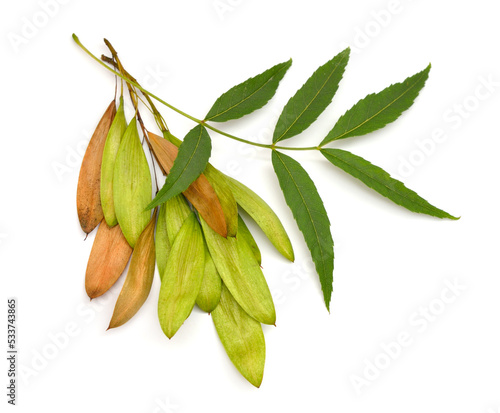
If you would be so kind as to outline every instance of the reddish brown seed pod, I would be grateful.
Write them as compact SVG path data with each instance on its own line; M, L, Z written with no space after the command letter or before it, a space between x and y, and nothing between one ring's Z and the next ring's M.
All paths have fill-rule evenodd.
M106 223L104 219L102 219L94 241L88 262L85 280L85 286L87 294L91 299L98 297L108 291L121 275L125 268L132 253L132 249L125 238L119 226L109 227Z
M87 234L91 232L101 221L103 217L103 213L101 205L100 195L101 165L103 153L107 135L116 113L115 99L109 105L97 126L87 147L82 163L80 171L77 189L77 212L82 230Z

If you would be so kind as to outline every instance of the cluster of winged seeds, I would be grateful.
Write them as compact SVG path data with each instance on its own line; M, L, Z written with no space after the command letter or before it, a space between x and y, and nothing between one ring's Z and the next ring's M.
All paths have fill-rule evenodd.
M104 38L112 56L97 58L73 35L75 42L94 59L122 80L122 92L118 108L113 99L101 120L85 154L79 180L77 202L81 227L87 234L99 225L87 267L86 290L91 299L103 294L118 280L130 259L129 270L116 304L109 328L123 325L137 312L149 295L157 263L161 282L158 304L158 316L162 330L169 338L173 337L195 306L211 314L215 327L229 357L245 378L257 387L261 384L265 358L265 346L261 324L274 324L276 318L274 304L261 268L261 253L238 211L239 206L255 221L282 255L292 262L295 258L290 241L279 219L265 202L246 186L222 173L209 163L212 148L209 130L239 142L270 149L273 168L283 195L304 238L319 277L325 305L329 309L333 289L334 245L327 211L315 184L302 165L282 151L316 151L325 160L396 204L412 212L453 220L459 219L431 204L380 167L349 151L328 147L331 143L370 134L394 122L413 105L429 76L430 66L399 83L395 83L358 101L340 117L325 137L315 146L301 147L281 146L281 142L295 137L310 127L332 102L349 60L350 50L346 49L318 68L296 92L284 107L274 129L271 144L252 142L222 131L212 124L241 118L265 106L275 94L292 61L283 62L229 89L217 99L203 120L191 116L144 89L123 67L113 46ZM180 141L170 133L153 99L198 124ZM155 162L167 177L165 183L152 200L152 181L149 166L139 135L139 128L152 156L153 171ZM152 113L163 136L154 135L145 128L138 107L140 101ZM136 113L128 125L124 114L123 80L127 86Z
M93 299L107 292L123 273L130 260L130 264L108 328L119 327L132 318L139 310L149 295L157 265L161 283L158 301L158 317L161 328L168 338L172 338L191 313L195 305L205 312L210 313L219 337L230 359L245 378L258 388L262 382L265 358L265 343L261 324L275 324L276 316L272 297L260 266L261 256L259 248L238 211L238 206L251 216L283 256L293 262L294 254L290 241L278 217L257 194L241 183L225 175L211 165L182 193L151 210L147 208L152 199L152 180L149 166L140 138L136 116L127 124L122 96L117 110L115 100L109 105L93 134L82 163L77 190L77 209L82 230L88 234L98 227L86 270L85 286L88 296ZM174 137L169 140L149 132L147 137L153 154L162 171L168 174L178 153Z

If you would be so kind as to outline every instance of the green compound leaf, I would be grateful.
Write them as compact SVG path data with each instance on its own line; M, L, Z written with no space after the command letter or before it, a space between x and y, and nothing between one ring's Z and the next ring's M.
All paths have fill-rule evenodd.
M280 82L291 65L293 60L278 64L262 73L243 82L230 89L218 98L206 116L205 120L217 122L222 122L240 118L264 106L275 94Z
M446 218L454 220L459 219L432 205L413 191L409 189L401 182L391 177L386 171L364 159L347 151L338 149L322 149L321 152L325 157L329 161L333 164L359 180L382 195L388 198L395 203L413 212L425 214L441 218Z
M211 153L211 140L209 135L204 126L198 125L187 134L179 148L178 154L163 186L151 203L146 207L150 209L155 207L178 195L187 189L193 181L197 179L206 167Z
M321 282L325 303L328 311L332 293L334 252L333 251L333 241L330 231L330 222L323 203L313 182L307 173L297 161L273 149L272 154L273 166L286 201L291 210L300 230L303 234L309 249Z
M369 95L358 102L342 116L339 119L334 127L320 144L322 146L334 140L342 139L355 136L361 136L382 128L388 124L395 121L403 112L410 108L419 94L420 90L423 88L428 77L431 66L430 64L426 69L408 78L401 83L397 83L392 85L378 93Z
M273 143L290 138L300 133L309 127L318 117L331 102L337 90L349 58L350 50L349 48L343 51L322 66L317 69L313 74L288 102L284 108L277 123L273 136Z

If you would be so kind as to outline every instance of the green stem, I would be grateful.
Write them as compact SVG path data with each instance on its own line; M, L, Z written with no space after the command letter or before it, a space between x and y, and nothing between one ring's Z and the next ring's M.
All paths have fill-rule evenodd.
M152 98L181 115L193 121L206 127L219 134L234 140L250 145L274 150L274 149L298 151L315 150L320 150L321 146L307 147L288 147L278 146L274 144L269 145L253 142L230 134L220 130L208 124L203 120L198 119L177 108L145 89L137 83L111 68L89 51L80 41L76 34L73 34L72 37L76 44L92 58L109 71L124 80Z

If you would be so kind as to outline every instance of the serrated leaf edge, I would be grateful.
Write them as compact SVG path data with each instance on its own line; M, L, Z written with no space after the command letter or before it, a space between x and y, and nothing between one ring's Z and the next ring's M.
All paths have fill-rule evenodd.
M392 177L389 173L382 168L361 157L346 150L326 148L328 149L322 149L321 152L325 158L333 164L325 155L325 151L330 156L335 158L340 162L349 166L357 171L361 174L383 186L389 191L417 205L424 210L432 210L429 206L423 205L394 190L383 182L369 175L362 170L347 162L331 153L333 151L340 151L345 152L358 158L384 173L391 179L397 183L401 184L406 189L412 192L427 203L432 207L444 213L445 217L439 217L432 213L419 212L410 210L409 208L394 201L390 198L380 193L374 188L355 176L346 171L342 168L336 165L340 169L349 175L359 180L368 187L397 205L398 205L414 213L421 213L439 218L446 218L454 220L458 220L459 218L453 216L445 211L435 207L411 189L409 188L401 181Z
M314 221L312 218L310 211L300 189L289 170L283 161L281 160L280 155L281 155L278 151L274 150L273 153L277 156L279 160L287 171L289 176L300 195L303 203L306 207L307 212L309 216L309 220L313 223ZM319 248L321 255L321 266L324 274L328 273L325 267L325 260L323 248ZM313 225L314 231L318 245L321 245L321 240L318 233L315 225ZM325 215L329 225L329 229L331 227L331 223L329 219L328 215ZM329 312L329 304L331 303L324 301ZM299 228L302 232L300 226ZM322 284L321 279L320 282ZM309 249L309 244L308 247Z
M328 134L325 138L321 143L321 146L336 140L342 139L346 135L354 131L373 119L384 111L412 90L419 81L424 77L428 76L429 72L431 68L431 64L429 64L426 69L425 69L419 73L423 74L414 83L411 87L405 90L405 92L400 95L395 99L375 114L368 118L364 121L355 127L350 130L345 132L338 136L332 139L327 140L328 138ZM346 113L363 100L367 99L369 97L374 96L395 85L405 83L403 82L394 83L381 91L376 93L372 93L366 96L353 105L351 108L346 111ZM338 123L345 114L336 122ZM404 110L401 114L405 111L410 108ZM336 127L334 126L332 130Z

